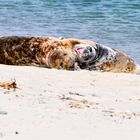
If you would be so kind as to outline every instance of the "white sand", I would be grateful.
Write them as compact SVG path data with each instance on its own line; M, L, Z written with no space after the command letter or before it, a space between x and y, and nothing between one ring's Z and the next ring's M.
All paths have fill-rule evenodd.
M24 67L0 65L0 82L10 80L15 78L19 89L14 90L16 91L0 89L0 139L7 140L36 140L40 139L47 140L118 140L140 140L140 75L123 74L103 73L91 71L63 71L43 68L31 67Z

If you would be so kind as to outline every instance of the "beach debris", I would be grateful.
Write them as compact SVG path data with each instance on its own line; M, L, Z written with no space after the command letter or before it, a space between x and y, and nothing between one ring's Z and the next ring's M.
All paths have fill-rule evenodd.
M0 111L0 115L6 115L9 114L5 111Z
M17 131L15 131L15 134L18 135L20 133Z
M79 108L77 109L89 108L96 109L97 107L98 104L99 106L99 103L90 101L86 100L88 99L80 98L78 99L70 97L63 95L58 97L60 98L60 100L68 102L68 106L71 108Z
M1 89L5 89L9 90L14 89L14 91L17 87L18 89L17 84L15 79L13 80L2 82L0 82L0 87Z
M76 92L71 92L70 90L69 94L72 95L83 96L85 96L81 94Z
M106 116L116 119L114 118L118 119L116 118L120 119L118 118L127 119L140 119L140 113L133 112L127 111L119 112L108 110L103 110L101 111L105 113L104 117L105 116Z

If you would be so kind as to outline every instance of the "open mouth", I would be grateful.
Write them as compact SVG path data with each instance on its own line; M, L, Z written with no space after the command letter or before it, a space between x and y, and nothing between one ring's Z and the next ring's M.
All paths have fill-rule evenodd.
M79 47L74 50L79 54L83 54L85 50L85 48Z

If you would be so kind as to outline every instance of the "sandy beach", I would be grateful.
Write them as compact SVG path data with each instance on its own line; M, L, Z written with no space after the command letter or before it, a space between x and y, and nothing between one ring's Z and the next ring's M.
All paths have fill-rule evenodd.
M3 82L15 79L18 88L9 90L0 88L0 139L7 140L29 140L33 139L36 140L40 139L61 140L100 140L104 139L113 140L139 140L140 124L140 75L119 73L120 74L112 73L105 73L85 70L77 71L68 71L51 69L25 66L14 66L0 65L0 82Z

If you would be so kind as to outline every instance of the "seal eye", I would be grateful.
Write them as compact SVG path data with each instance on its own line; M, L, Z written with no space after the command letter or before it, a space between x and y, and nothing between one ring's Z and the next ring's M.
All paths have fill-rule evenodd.
M92 48L90 46L90 52L92 52Z
M88 46L88 49L91 53L92 51L92 47L90 46Z
M61 69L62 68L64 67L64 63L62 61L60 64Z
M67 53L62 54L65 56L67 56Z

